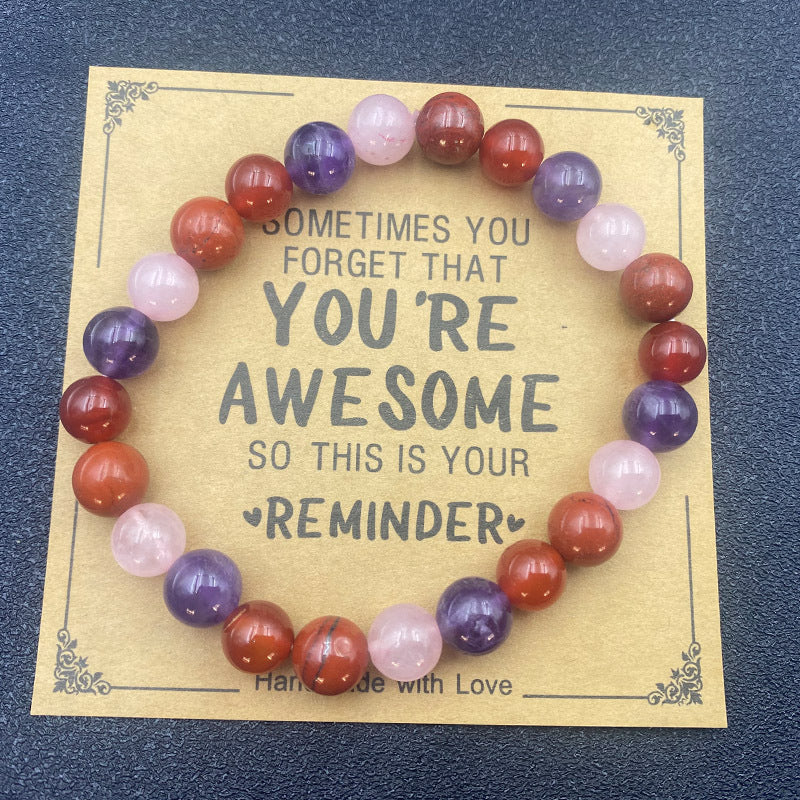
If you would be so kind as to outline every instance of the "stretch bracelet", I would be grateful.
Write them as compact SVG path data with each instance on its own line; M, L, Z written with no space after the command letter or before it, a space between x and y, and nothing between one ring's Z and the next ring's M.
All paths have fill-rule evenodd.
M696 329L672 319L686 307L692 295L692 279L687 266L668 254L642 254L646 228L635 211L623 205L598 204L603 180L593 160L577 152L561 152L544 159L543 142L533 125L518 119L504 119L485 132L480 108L463 93L445 92L430 99L416 115L398 99L381 93L365 98L352 111L347 132L329 122L312 122L299 127L287 140L283 163L267 155L246 155L230 167L225 183L226 201L210 197L193 198L176 210L169 232L175 253L148 254L133 266L127 282L132 306L102 310L87 324L82 341L87 360L100 373L75 381L63 392L59 412L66 432L91 445L74 465L72 485L79 504L93 514L117 518L111 536L112 553L123 570L140 577L164 576L163 596L168 609L179 621L198 628L222 624L222 649L234 667L254 675L270 671L290 657L299 680L309 689L328 696L354 688L371 662L384 675L399 682L421 679L436 666L444 643L468 654L487 654L505 641L511 629L513 608L531 611L551 606L564 590L567 564L590 567L610 559L621 545L622 525L619 512L641 507L655 495L661 476L655 453L676 448L693 436L698 416L694 401L682 386L705 368L706 346ZM417 605L398 604L379 612L366 636L354 622L340 616L324 616L307 623L296 636L287 614L274 602L250 601L240 605L243 578L230 557L214 549L186 550L186 531L178 515L164 505L143 502L149 480L147 462L136 449L117 440L132 416L130 396L119 380L144 373L156 359L160 339L155 323L176 320L191 310L199 295L197 271L218 270L235 258L243 242L246 223L266 224L283 216L290 206L294 187L319 196L337 191L350 179L358 157L372 165L394 164L408 153L416 140L425 157L441 164L464 164L477 152L484 175L496 184L515 187L532 180L533 203L548 217L566 224L577 222L577 247L583 259L598 270L623 271L619 286L623 304L633 316L655 324L643 335L637 355L648 380L629 393L621 413L629 439L609 442L594 453L589 464L590 491L579 491L559 499L548 516L548 541L524 538L507 547L499 558L494 582L483 577L463 577L444 589L434 615ZM292 300L270 299L277 316Z

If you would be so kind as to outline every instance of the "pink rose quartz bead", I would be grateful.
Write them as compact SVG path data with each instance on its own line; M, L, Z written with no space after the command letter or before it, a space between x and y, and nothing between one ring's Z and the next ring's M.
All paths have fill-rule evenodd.
M390 95L376 94L365 98L356 106L350 117L348 125L348 134L353 143L357 155L367 163L380 166L396 163L408 153L415 140L415 123L414 116L400 100Z
M184 526L178 515L166 506L153 503L144 503L131 507L118 518L113 528L111 538L111 548L115 559L124 570L139 577L153 577L165 573L184 551L186 543L186 534Z
M588 264L602 271L615 271L624 269L642 253L645 239L645 224L637 213L627 206L614 204L601 204L589 211L580 221L576 233L577 246L581 256Z
M167 253L154 253L144 257L133 266L128 276L128 293L133 306L154 321L173 321L187 314L196 303L199 293L199 283L195 269L186 260L175 254Z
M660 482L660 466L652 451L643 445L629 440L611 441L597 450L591 458L589 466L589 482L594 492L608 500L617 510L631 510L643 506L654 497Z
M414 681L429 673L438 663L442 649L442 638L434 617L421 607L411 604L397 604L382 611L375 619L368 633L368 647L371 659L378 670L389 678L399 681Z

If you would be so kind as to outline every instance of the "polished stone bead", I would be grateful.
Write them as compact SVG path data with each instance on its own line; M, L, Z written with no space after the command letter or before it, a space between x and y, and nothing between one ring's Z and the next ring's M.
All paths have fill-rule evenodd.
M425 156L437 163L449 165L462 163L471 157L479 148L484 132L483 118L479 107L466 95L456 92L445 92L436 95L425 103L416 120L416 137Z
M188 200L176 211L171 221L170 236L172 245L176 253L190 263L196 270L210 271L220 269L234 259L240 250L244 240L244 228L241 218L229 204L218 198L203 196Z
M295 130L289 137L285 146L284 157L286 168L293 182L304 191L317 195L326 195L341 189L350 178L355 166L355 151L352 141L342 129L328 122L310 122Z
M672 319L688 305L693 293L693 280L688 268L680 261L672 256L661 253L651 253L639 256L627 266L621 276L619 289L623 303L631 314L646 321L655 322L662 322Z
M589 480L593 491L606 499L618 510L631 510L643 506L655 496L660 482L660 467L654 454L646 447L636 442L627 440L616 440L602 446L591 457L589 465Z
M199 283L196 271L186 260L173 253L155 253L146 256L138 261L132 268L128 277L128 294L134 307L155 321L173 321L187 314L194 307L199 295Z
M532 187L533 200L542 213L558 221L574 221L581 218L597 205L602 188L602 179L599 170L593 161L583 154L571 151L565 151L553 155L543 161L536 172Z
M603 204L595 207L584 216L579 223L576 235L577 246L581 256L588 264L602 271L615 271L623 269L641 254L644 244L646 232L643 221L635 211L627 206L616 204Z
M375 94L365 98L358 103L351 114L348 125L348 133L353 143L357 156L367 163L380 166L398 162L408 153L414 143L415 133L415 123L414 116L400 100L392 96L384 94Z
M475 655L488 653L500 645L509 635L512 622L511 606L508 598L496 583L480 577L467 577L455 581L444 591L437 606L436 619L444 641L460 651Z
M85 355L90 364L100 373L109 377L123 379L138 376L147 370L155 360L159 346L159 336L156 327L150 318L137 309L121 306L104 310L93 317L85 328L83 339L83 347Z
M545 608L555 602L563 592L566 580L566 570L563 558L555 548L546 542L535 539L519 540L505 549L499 559L496 571L497 584L507 596L512 606L524 610L537 610Z
M638 354L639 363L645 373L653 380L664 380L680 383L686 383L697 377L703 370L706 360L706 345L700 333L690 326L676 321L669 321L658 324L645 333L639 345Z
M527 122L517 119L508 119L497 123L486 132L480 145L479 155L480 163L484 175L496 183L506 186L515 186L520 185L533 178L542 162L544 149L541 137L536 129Z
M62 425L69 434L83 442L96 443L113 439L122 433L129 423L131 415L131 401L128 393L122 385L114 379L99 375L94 375L74 381L64 392L59 405L59 414Z
M163 592L165 604L174 617L185 624L195 627L209 627L223 622L239 604L242 586L241 575L237 566L227 555L212 549L191 550L179 557L170 568L164 579Z
M438 662L442 651L442 638L434 617L423 608L412 604L397 604L383 610L373 621L367 637L370 656L375 667L386 676L396 681L415 681L432 671Z
M164 505L153 503L141 503L130 508L119 517L113 527L111 537L111 547L114 558L123 570L138 577L152 577L164 574L184 551L186 542L186 532L182 521L176 513Z
M231 167L226 176L225 189L228 202L231 206L243 219L253 222L264 222L279 217L289 208L293 193L293 184L288 172L280 161L267 155L259 154L251 154L238 159Z
M583 566L591 566L605 562L615 554L621 544L623 529L622 522L618 511L605 497L589 492L575 492L560 499L551 510L548 520L548 533L551 544L561 555L565 561Z
M369 663L368 645L366 637L357 625L344 617L326 616L316 619L304 626L296 636L292 653L293 666L297 676L306 687L319 694L326 695L338 695L351 689L363 676Z
M696 406L690 394L681 386L670 381L654 380L640 385L629 394L623 406L622 418L625 429L632 440L638 442L655 452L659 452L672 450L686 443L694 433L698 422L698 414Z
M134 447L117 441L108 441L95 444L86 450L76 463L72 475L72 486L78 502L87 510L100 516L116 517L143 500L149 481L149 471L145 459Z
M285 611L275 604L267 601L250 601L236 608L224 622L221 637L223 651L230 663L238 669L248 673L259 674L273 670L286 660L291 653L294 637L291 621Z

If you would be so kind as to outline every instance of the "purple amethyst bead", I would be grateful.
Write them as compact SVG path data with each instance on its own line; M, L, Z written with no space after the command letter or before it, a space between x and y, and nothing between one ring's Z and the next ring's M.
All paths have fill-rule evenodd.
M444 641L465 653L478 655L490 652L500 645L509 635L512 622L511 606L509 599L496 583L480 577L466 577L453 582L442 594L437 607L436 620Z
M624 426L630 438L656 452L672 450L687 442L695 431L698 420L697 408L690 394L681 386L670 381L654 380L640 385L631 392L624 403L622 414Z
M178 558L169 569L165 577L163 589L164 600L169 610L179 621L194 627L209 627L223 622L232 611L238 607L242 588L242 579L238 568L227 555L212 549L200 549L187 552Z
M331 193L343 187L352 174L356 161L354 145L344 130L330 123L324 122L311 122L300 127L292 133L286 143L284 155L285 166L294 183L300 188L312 194L323 195Z
M581 218L598 203L602 187L602 180L599 170L592 160L578 152L564 151L553 155L544 160L535 174L532 186L533 199L538 208L546 215L558 221L573 221Z
M83 348L87 359L96 370L105 376L124 379L140 375L149 368L155 359L159 346L159 336L156 327L150 318L134 308L121 306L104 310L93 317L85 329L83 339Z

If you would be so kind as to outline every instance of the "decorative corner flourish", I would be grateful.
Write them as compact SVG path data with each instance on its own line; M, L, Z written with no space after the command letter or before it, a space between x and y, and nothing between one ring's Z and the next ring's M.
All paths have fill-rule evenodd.
M123 113L133 112L137 100L146 100L159 89L158 83L154 81L146 82L136 82L124 80L118 81L108 81L108 91L105 97L106 104L105 117L103 125L103 132L109 136L117 127L121 126Z
M78 656L75 650L77 646L77 640L71 638L70 633L66 628L62 628L57 634L58 646L54 676L56 680L53 689L54 693L108 695L111 690L111 685L106 681L102 679L102 672L93 673L89 670L87 660Z
M702 704L701 692L703 688L700 661L701 646L696 642L692 642L686 652L682 652L683 665L679 668L673 669L671 675L672 679L668 684L656 683L656 689L649 694L647 698L649 705L683 705Z
M684 146L685 122L683 118L683 110L668 108L648 108L640 106L635 109L636 116L643 120L643 124L655 126L658 138L665 138L668 143L668 152L672 153L678 162L685 161L686 155Z

